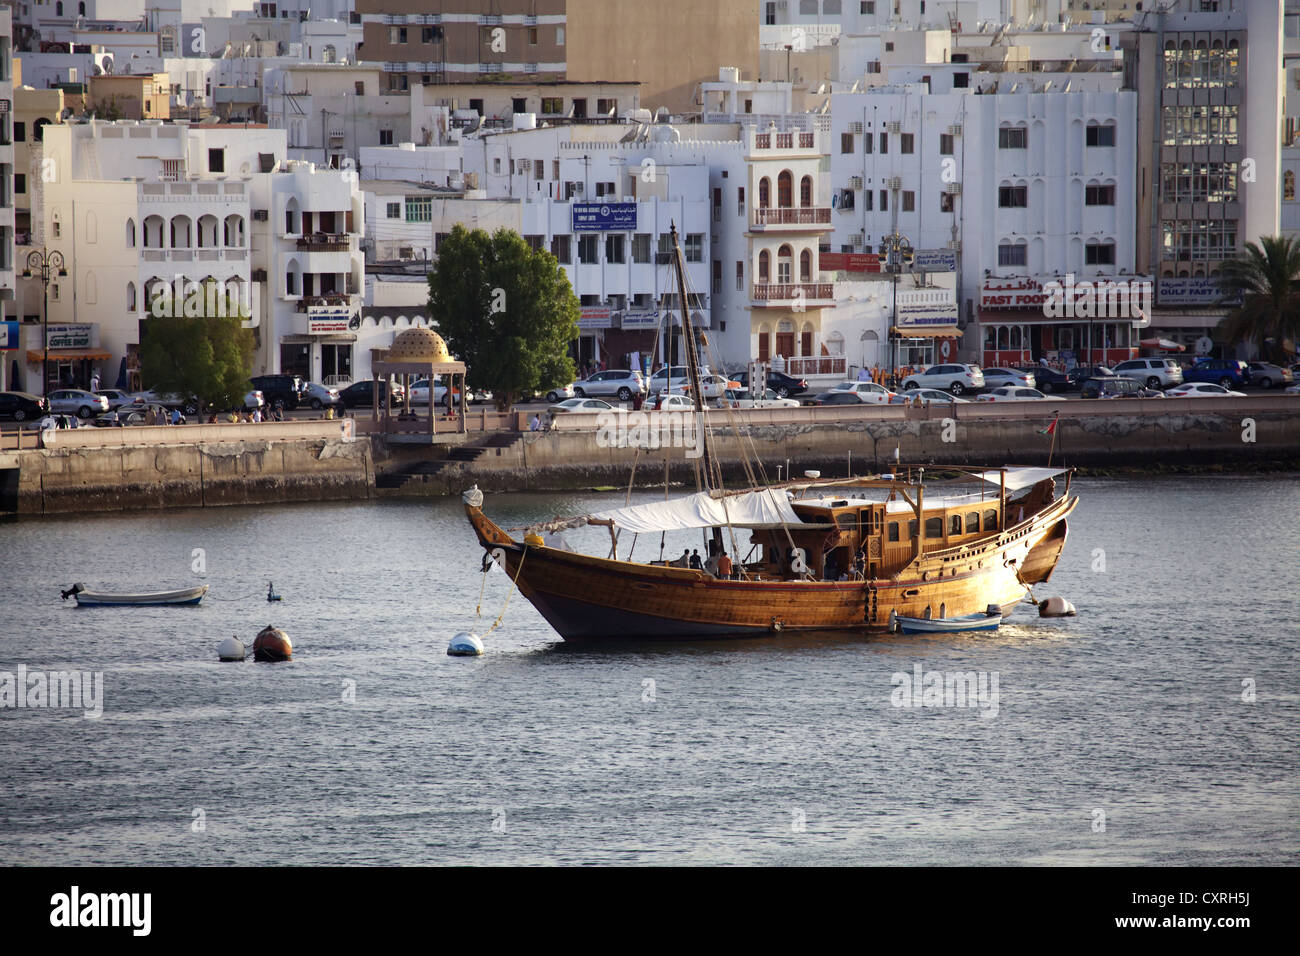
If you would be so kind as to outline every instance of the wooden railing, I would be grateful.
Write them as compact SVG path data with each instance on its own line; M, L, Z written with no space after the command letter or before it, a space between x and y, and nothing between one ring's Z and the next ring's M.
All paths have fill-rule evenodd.
M808 225L829 224L831 220L831 207L807 206L809 207L761 207L754 210L754 226L778 225Z
M753 287L753 299L757 301L783 301L795 298L797 290L802 290L803 299L820 300L829 300L834 298L834 283L756 283Z
M815 356L786 358L786 374L794 376L823 375L834 375L845 376L847 368L847 360L845 356Z

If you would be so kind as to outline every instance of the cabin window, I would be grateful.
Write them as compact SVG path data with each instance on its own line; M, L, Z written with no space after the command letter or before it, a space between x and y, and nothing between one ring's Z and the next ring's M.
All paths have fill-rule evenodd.
M856 525L857 519L855 514L851 512L837 514L835 518L837 526L843 529L854 529Z
M997 530L997 511L994 509L984 511L984 528L986 531Z
M913 519L908 521L908 535L910 541L917 537L918 525L916 520Z
M979 532L979 511L967 513L965 517L965 533L970 533Z
M960 514L952 514L949 520L949 531L950 535L960 535L962 532L962 518Z
M925 528L925 538L941 538L943 535L943 519L940 517L926 519Z
M900 538L899 533L899 522L890 522L888 525L888 540L891 542L898 542Z

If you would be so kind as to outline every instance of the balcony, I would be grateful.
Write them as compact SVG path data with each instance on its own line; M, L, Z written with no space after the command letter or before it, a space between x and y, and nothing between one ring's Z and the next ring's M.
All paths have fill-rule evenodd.
M819 357L786 358L786 374L797 377L808 376L835 376L844 377L847 373L847 361L845 356L817 356Z
M788 306L797 300L808 306L834 305L834 284L830 282L824 283L755 283L752 288L752 301L757 306Z
M754 216L752 226L756 230L764 230L784 227L792 231L799 227L822 227L830 228L832 211L830 207L809 206L784 208L770 207L753 209Z
M307 313L311 307L329 306L338 307L348 307L351 303L349 294L328 293L323 295L303 296L297 300L296 311L300 313Z
M296 241L297 248L301 250L323 252L349 251L350 237L348 233L315 233L299 236Z

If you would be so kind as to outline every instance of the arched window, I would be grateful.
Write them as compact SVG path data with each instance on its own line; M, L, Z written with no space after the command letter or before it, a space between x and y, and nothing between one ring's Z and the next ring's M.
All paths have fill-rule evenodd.
M808 207L813 205L813 185L811 176L805 176L801 179L800 192L800 207Z
M136 243L136 227L133 219L128 218L126 222L126 244L127 248L134 248Z
M784 284L788 284L792 282L793 265L793 250L791 246L787 244L781 246L778 251L777 269L778 275L777 283Z
M1004 326L997 328L997 350L1004 351L1009 349L1009 329Z
M759 275L759 282L766 283L770 281L770 253L766 250L761 250L759 256L759 263L758 267Z
M63 4L60 0L60 2L56 2L56 16L63 16Z
M1295 173L1291 170L1286 170L1283 176L1283 200L1287 201L1291 201L1295 200Z
M759 183L759 204L760 208L768 208L770 205L770 181L767 177L763 177Z
M814 346L813 342L814 330L811 323L805 322L801 330L800 354L805 357L809 357L814 355Z
M78 3L78 16L86 16L86 5L84 1Z
M189 217L180 214L171 220L170 229L171 247L178 249L187 249L192 247L191 224Z
M804 249L800 254L800 282L811 282L812 264L812 254L810 250Z
M790 170L784 170L779 174L778 181L778 206L782 208L790 208L793 204L793 178Z
M128 282L126 290L126 307L128 311L133 312L137 311L137 297L135 284Z

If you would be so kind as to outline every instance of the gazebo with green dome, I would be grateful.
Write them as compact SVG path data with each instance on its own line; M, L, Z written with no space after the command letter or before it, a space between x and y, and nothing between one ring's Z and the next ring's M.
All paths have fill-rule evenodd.
M379 407L379 390L375 389L372 400L372 422L391 442L432 443L462 440L467 431L464 400L454 404L451 417L439 414L442 407L433 401L433 383L435 376L442 376L442 383L461 396L465 395L465 363L452 359L442 336L426 328L411 328L398 333L389 349L372 349L372 370L376 380L400 380L405 397L400 407L394 410L391 402ZM409 403L411 380L426 377L430 383L430 398L426 417L420 416Z

